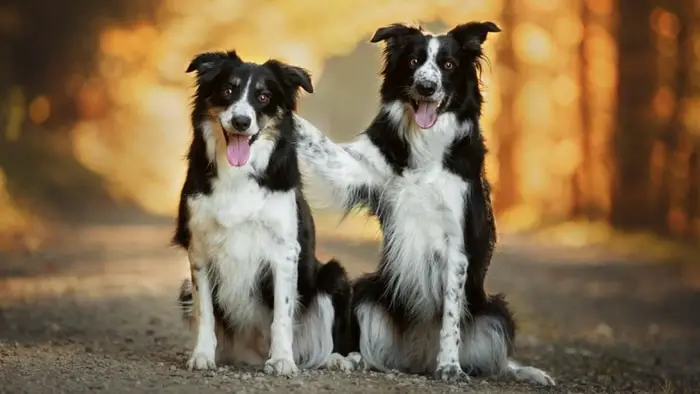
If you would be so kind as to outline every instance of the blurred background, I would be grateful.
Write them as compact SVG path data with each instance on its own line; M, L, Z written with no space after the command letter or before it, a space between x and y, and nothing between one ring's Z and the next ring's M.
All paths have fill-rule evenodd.
M376 28L395 21L420 23L430 30L443 31L470 20L494 20L504 31L490 35L484 47L489 60L483 74L486 101L483 126L490 152L487 167L505 252L533 261L533 266L504 262L495 274L495 288L509 288L517 276L566 282L572 297L587 291L598 299L634 290L656 301L656 307L689 318L677 294L666 301L655 298L663 276L651 267L648 272L591 250L593 244L624 255L624 262L652 259L682 263L683 271L673 268L669 288L695 275L700 241L700 6L697 0L336 0L332 2L256 0L64 0L5 0L0 3L0 245L0 288L9 300L29 299L53 285L60 294L89 288L104 293L113 279L115 295L140 285L165 295L188 270L183 256L168 249L168 239L185 168L183 159L190 140L189 103L194 81L184 71L191 58L201 51L235 49L247 60L260 61L275 57L311 70L317 93L303 97L300 112L336 141L347 141L367 125L377 110L381 46L367 43ZM376 245L377 226L363 218L337 228L337 215L318 213L321 253L346 255L371 268ZM618 330L614 323L596 318L578 328L609 334ZM566 270L546 276L535 262L573 260ZM608 318L633 309L644 318L645 313L636 299L609 312ZM617 271L567 271L576 265L604 266ZM175 274L147 271L147 267L177 267ZM555 243L569 248L550 255L542 251ZM24 323L21 312L14 325L21 332ZM554 315L543 303L534 310ZM527 287L515 295L529 301ZM578 301L561 301L565 310ZM532 253L532 239L541 241Z
M303 99L301 112L338 141L348 140L368 124L376 110L381 47L366 42L377 27L397 20L422 23L431 30L443 30L468 20L494 20L504 31L490 36L485 46L490 62L483 75L486 97L484 128L491 152L487 166L502 231L523 230L573 221L596 223L594 228L578 226L559 231L572 242L583 242L609 232L603 224L630 231L645 232L693 243L700 241L700 31L698 3L692 0L626 1L603 0L443 1L416 1L408 5L398 1L337 2L325 8L312 1L283 2L279 1L211 0L200 3L171 0L122 0L53 2L27 0L3 2L0 6L0 131L0 232L34 231L49 221L67 221L124 219L124 214L172 217L184 174L183 156L189 143L188 105L193 81L183 70L194 54L206 50L234 48L247 59L261 61L273 56L311 69L318 92Z

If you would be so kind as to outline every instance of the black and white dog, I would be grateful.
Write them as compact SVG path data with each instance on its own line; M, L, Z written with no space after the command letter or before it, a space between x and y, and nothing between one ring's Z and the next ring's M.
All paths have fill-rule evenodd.
M412 373L431 373L441 380L467 379L469 375L509 375L517 379L553 386L554 380L546 373L533 367L520 366L511 359L515 330L514 320L502 295L488 295L483 287L496 239L496 232L488 185L484 172L485 146L479 124L482 102L479 74L483 57L482 46L488 33L501 31L493 22L471 22L456 27L445 35L430 35L417 28L396 24L378 29L370 42L386 42L380 110L368 128L353 141L346 144L335 144L302 118L299 145L304 172L309 171L306 189L348 211L362 205L379 218L383 236L381 257L377 271L358 278L353 285L353 306L358 353L348 356L346 366L359 363L380 370L399 370Z
M196 344L187 365L191 369L212 369L220 359L235 364L264 365L264 372L275 375L293 375L299 368L325 367L334 349L341 351L350 325L350 284L345 271L336 260L322 265L315 257L315 228L309 207L300 190L300 175L295 147L297 126L293 117L300 87L311 93L313 89L309 74L305 70L273 60L260 64L243 62L234 51L198 54L186 70L197 73L197 87L193 102L192 121L194 136L189 150L187 176L182 190L174 242L188 251L192 279L184 281L179 298L184 316L196 329Z

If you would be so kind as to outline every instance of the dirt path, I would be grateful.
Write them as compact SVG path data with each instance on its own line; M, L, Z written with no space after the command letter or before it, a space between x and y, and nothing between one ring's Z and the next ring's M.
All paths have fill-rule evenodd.
M184 254L167 246L170 226L143 226L85 227L65 231L65 238L32 253L0 253L0 393L170 392L174 393L207 392L258 393L274 392L337 393L514 392L592 393L601 392L700 392L700 288L686 281L683 271L671 265L656 265L616 258L592 250L548 249L531 245L522 239L504 239L490 271L489 290L506 292L517 313L521 329L518 340L518 360L549 370L559 384L551 390L493 379L462 384L441 384L425 378L395 374L309 372L292 379L269 378L256 371L235 371L223 368L216 372L187 372L183 367L192 342L175 309L175 297L180 280L188 273ZM377 243L359 238L343 239L339 231L321 226L319 243L323 255L337 255L353 274L371 269Z

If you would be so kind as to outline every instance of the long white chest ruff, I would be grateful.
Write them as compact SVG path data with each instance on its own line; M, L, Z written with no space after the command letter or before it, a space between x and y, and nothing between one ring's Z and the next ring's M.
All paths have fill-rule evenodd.
M414 170L405 170L402 176L393 178L387 186L383 198L389 211L389 219L386 223L384 240L390 262L390 274L394 299L410 306L412 312L418 316L432 315L442 307L443 293L446 280L446 263L451 253L461 253L463 249L464 201L468 186L461 178L443 169L439 162L433 165Z
M240 328L259 326L271 317L261 311L261 300L258 290L260 275L270 268L270 264L285 256L287 249L296 242L297 236L296 204L294 191L284 192L271 192L262 188L252 179L246 176L236 178L219 180L214 183L213 193L209 196L199 196L188 200L191 217L189 225L195 241L202 247L218 277L217 290L218 302L228 317Z

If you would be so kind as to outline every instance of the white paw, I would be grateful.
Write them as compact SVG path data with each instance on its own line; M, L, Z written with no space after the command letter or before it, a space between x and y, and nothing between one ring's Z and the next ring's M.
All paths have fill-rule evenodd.
M271 359L266 362L264 368L264 372L269 375L278 376L292 376L297 375L298 369L294 361L290 359L279 358L277 359Z
M450 381L458 381L465 382L470 380L468 374L463 371L459 364L446 364L442 365L439 365L436 370L434 376L435 380Z
M346 358L346 360L353 364L353 369L356 371L365 371L371 369L367 363L359 352L350 352Z
M215 356L215 352L206 352L195 350L190 358L187 363L187 368L190 370L205 370L216 369Z
M520 381L527 381L545 386L554 386L555 382L553 378L549 376L546 372L534 367L526 366L524 367L519 367L517 370L513 371L513 374L516 379Z
M351 372L355 370L355 365L352 361L338 353L332 353L329 357L326 363L326 369L331 370L345 372Z

